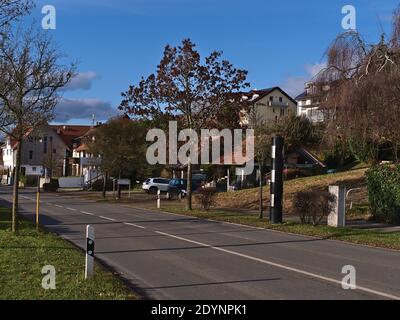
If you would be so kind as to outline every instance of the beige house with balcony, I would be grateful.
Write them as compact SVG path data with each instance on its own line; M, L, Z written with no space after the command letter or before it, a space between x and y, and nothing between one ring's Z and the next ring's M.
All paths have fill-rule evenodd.
M253 90L247 93L242 93L243 97L242 99L246 101L250 104L253 111L252 114L256 116L257 121L268 123L276 122L281 118L297 114L297 102L279 87L270 88L261 90ZM241 124L245 126L250 124L252 116L245 112L242 112L241 117Z

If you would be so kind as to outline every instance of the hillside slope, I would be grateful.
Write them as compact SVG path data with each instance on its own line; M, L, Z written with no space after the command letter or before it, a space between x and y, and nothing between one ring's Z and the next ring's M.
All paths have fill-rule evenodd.
M289 214L292 212L291 207L291 203L294 195L299 191L312 190L316 191L325 189L332 185L342 185L351 188L361 186L365 186L365 173L367 169L355 170L333 174L301 178L285 182L284 187L284 212ZM233 208L258 209L259 199L259 188L219 194L216 198L216 206L219 207ZM269 187L264 187L264 207L269 208Z

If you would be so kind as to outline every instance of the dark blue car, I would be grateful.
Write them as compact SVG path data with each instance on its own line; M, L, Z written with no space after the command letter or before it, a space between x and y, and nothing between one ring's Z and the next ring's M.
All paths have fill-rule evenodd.
M187 193L187 179L172 179L169 184L168 187L168 199L174 199L178 198L180 199L185 197ZM205 181L199 180L192 180L192 192L196 191L199 187L201 187L204 182Z

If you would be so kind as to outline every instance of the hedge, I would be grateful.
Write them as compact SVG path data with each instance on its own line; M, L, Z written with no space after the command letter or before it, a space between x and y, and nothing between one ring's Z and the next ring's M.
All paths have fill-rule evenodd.
M389 223L400 224L400 164L395 165L384 165L376 166L367 171L368 192L371 211L375 219Z
M92 183L91 187L91 191L103 191L104 179L99 179ZM106 185L106 191L112 191L113 189L113 180L109 179L108 178Z

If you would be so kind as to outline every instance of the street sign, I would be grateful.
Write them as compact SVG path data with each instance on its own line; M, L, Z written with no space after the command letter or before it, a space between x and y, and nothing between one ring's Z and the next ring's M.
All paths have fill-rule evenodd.
M119 185L125 185L130 186L131 184L130 180L128 179L118 179L117 182Z
M129 194L128 196L130 199L131 195L131 183L130 179L118 179L117 182L117 184L121 186L121 185L128 186L129 186Z

